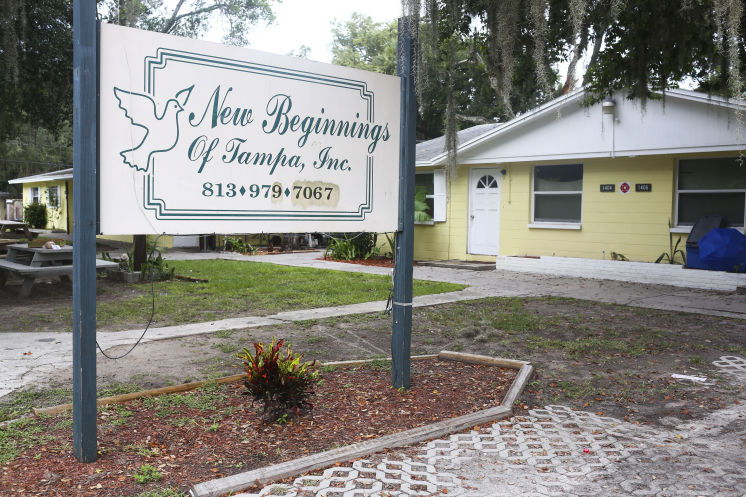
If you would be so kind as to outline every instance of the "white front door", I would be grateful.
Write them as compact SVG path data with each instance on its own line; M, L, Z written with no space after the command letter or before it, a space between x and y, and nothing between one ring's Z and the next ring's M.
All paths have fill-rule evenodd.
M491 169L478 168L470 170L469 185L469 215L468 238L468 250L469 254L492 255L497 255L499 251L499 227L500 188L501 178L500 169Z

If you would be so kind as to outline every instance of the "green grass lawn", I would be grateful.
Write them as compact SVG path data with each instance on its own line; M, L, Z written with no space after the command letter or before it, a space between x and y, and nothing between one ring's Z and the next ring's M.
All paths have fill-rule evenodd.
M295 267L241 261L207 260L203 261L175 261L167 263L175 268L177 274L207 279L208 283L197 283L179 280L156 282L156 326L206 321L240 315L268 315L283 311L333 306L387 299L392 282L389 276ZM150 284L125 285L118 284L114 286L107 285L100 293L97 314L98 329L125 329L129 324L144 323L150 314L151 304ZM414 296L462 290L466 286L448 283L414 280Z

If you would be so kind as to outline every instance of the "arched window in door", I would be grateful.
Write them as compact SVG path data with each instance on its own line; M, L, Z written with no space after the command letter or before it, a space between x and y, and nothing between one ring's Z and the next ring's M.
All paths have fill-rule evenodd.
M498 188L497 180L491 175L485 175L478 180L476 188L481 189L488 188L486 189Z

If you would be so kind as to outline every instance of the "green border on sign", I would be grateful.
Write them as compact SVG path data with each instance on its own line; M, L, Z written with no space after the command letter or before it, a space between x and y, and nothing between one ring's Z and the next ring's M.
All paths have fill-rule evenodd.
M275 220L279 221L304 220L362 221L373 209L373 157L368 154L366 162L366 199L354 211L315 211L255 210L245 209L241 210L177 209L167 207L166 201L158 196L155 191L156 184L155 177L156 164L153 160L152 168L143 178L143 208L154 211L156 219L181 220ZM366 82L285 68L171 49L157 48L155 57L145 57L144 92L154 95L157 70L164 69L169 61L191 64L298 81L327 86L331 86L359 92L361 98L366 101L366 119L373 123L374 113L374 93L367 88Z

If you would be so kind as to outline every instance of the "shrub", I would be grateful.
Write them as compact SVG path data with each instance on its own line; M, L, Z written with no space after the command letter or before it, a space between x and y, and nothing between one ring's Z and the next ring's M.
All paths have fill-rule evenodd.
M287 420L287 415L291 413L298 415L300 409L304 407L313 408L308 399L313 394L313 386L318 382L318 372L312 369L316 361L301 363L303 354L297 355L288 345L283 351L284 339L278 340L274 337L270 345L266 346L262 343L254 343L255 355L245 348L243 353L238 354L239 359L243 359L246 372L248 377L244 384L246 388L245 395L251 395L255 401L260 400L264 405L264 421L270 421Z
M325 252L324 257L339 260L355 260L357 255L355 247L350 240L346 238L332 238Z
M241 238L229 236L225 238L224 245L224 250L227 251L242 253L247 253L251 255L256 254L256 249L250 244L244 242Z
M363 258L369 257L375 246L377 241L377 235L374 233L362 232L364 233L355 233L349 238L355 248L356 253L358 257Z
M24 206L24 219L32 228L41 229L45 228L48 220L47 209L45 204L39 203L32 203Z
M341 238L332 237L324 257L333 259L342 260L366 259L381 254L376 245L377 239L377 235L373 233L362 232L360 233L343 234Z
M148 252L148 261L143 263L141 266L142 276L143 279L148 280L160 281L173 279L175 268L169 266L165 263L161 253L159 250Z

